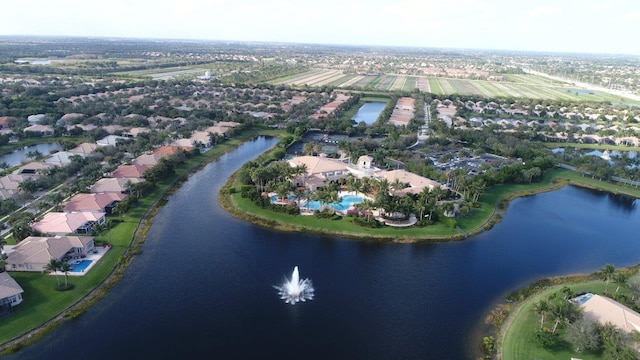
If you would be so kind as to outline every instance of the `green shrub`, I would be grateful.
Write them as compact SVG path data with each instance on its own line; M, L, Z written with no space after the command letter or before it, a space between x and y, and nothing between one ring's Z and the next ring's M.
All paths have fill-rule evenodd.
M354 217L353 222L361 226L365 227L374 228L378 228L383 226L382 223L381 223L372 217L368 220L364 217Z

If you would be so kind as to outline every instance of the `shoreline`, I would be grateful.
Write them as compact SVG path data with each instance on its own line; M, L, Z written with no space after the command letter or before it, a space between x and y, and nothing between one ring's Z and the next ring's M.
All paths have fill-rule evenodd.
M123 277L125 272L136 256L142 252L142 246L147 239L147 233L153 223L155 215L162 207L167 198L176 190L193 174L197 172L207 165L246 142L250 141L258 136L276 136L263 129L250 129L241 134L236 138L218 146L218 148L224 147L218 152L204 157L198 162L190 166L167 186L144 212L140 219L136 228L133 233L131 241L120 258L114 262L112 271L100 282L78 300L62 311L40 325L5 342L0 345L0 356L17 352L23 347L35 343L66 321L75 319L80 316L108 294L108 290L117 284Z
M535 195L557 190L569 185L615 194L620 194L640 199L640 195L626 191L618 185L611 185L613 189L607 189L603 186L601 181L587 178L583 181L559 173L553 175L549 180L549 184L542 186L533 186L529 189L512 191L499 196L493 204L485 201L484 206L492 207L491 214L481 224L463 232L453 233L457 229L452 229L450 235L426 234L419 236L408 234L389 235L376 233L376 229L362 228L362 232L342 231L331 229L329 222L325 227L307 226L285 221L295 215L286 215L286 218L282 219L284 215L278 213L278 217L264 216L240 208L234 199L238 194L228 190L235 187L235 174L231 175L227 181L220 190L219 202L221 207L235 217L256 225L279 231L298 232L322 235L329 235L364 241L368 240L375 241L385 241L397 243L438 242L459 241L491 229L496 224L502 220L501 214L505 212L512 200L522 197Z
M278 136L278 133L262 129L252 129L220 146L220 151L205 157L189 167L168 185L146 210L140 219L129 244L120 259L114 262L112 271L99 283L79 300L37 327L11 339L0 345L0 355L16 352L21 348L38 341L65 321L75 319L108 294L108 290L121 280L125 271L134 259L135 255L141 253L148 231L153 223L154 216L162 207L168 196L180 187L182 183L209 163L258 136ZM332 231L327 228L321 230L296 226L291 224L280 224L271 219L260 217L252 213L244 213L238 209L229 191L235 180L237 173L233 173L219 191L219 205L235 217L257 225L280 231L301 232L338 236L356 240L384 241L398 243L413 243L427 241L441 242L462 240L490 229L501 220L500 214L506 210L510 201L517 198L556 190L567 185L574 185L606 192L612 192L587 183L574 182L570 179L556 175L548 185L528 190L512 192L498 198L489 217L479 226L466 232L453 235L418 238L402 236L397 237L371 234L357 234ZM278 148L274 147L265 152L260 156L266 156ZM636 198L640 197L628 194Z
M249 211L243 211L235 201L229 189L234 188L235 174L233 174L221 188L219 199L220 206L235 217L256 225L279 231L312 233L312 234L337 236L355 240L366 241L366 240L399 243L435 242L460 241L489 230L502 219L501 214L505 212L510 202L515 199L557 190L565 186L570 185L615 194L622 194L636 198L640 197L624 192L607 190L595 185L570 179L559 175L553 177L548 185L530 189L510 192L498 198L494 205L491 214L478 226L461 233L446 235L439 235L409 236L401 234L397 236L377 234L336 231L329 228L319 228L280 221L270 217L261 216ZM490 206L492 204L485 203L485 205Z

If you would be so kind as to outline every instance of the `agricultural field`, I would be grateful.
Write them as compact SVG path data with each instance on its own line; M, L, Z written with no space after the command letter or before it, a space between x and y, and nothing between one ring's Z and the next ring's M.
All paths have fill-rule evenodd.
M154 80L169 80L178 77L187 76L191 77L198 76L203 76L205 72L211 68L211 64L201 64L203 65L185 66L166 68L158 69L160 68L155 68L140 70L122 72L112 73L116 75L145 78L143 77L149 77Z
M471 95L489 98L503 97L520 98L518 97L574 101L590 101L629 102L629 100L613 95L593 90L586 90L540 76L525 74L506 74L503 81L493 81L420 76L397 75L392 74L380 75L368 75L344 74L341 70L325 69L316 69L311 71L274 80L269 83L273 84L321 86L327 85L342 88L355 87L370 91L406 91L410 92L418 89L423 92L428 92L438 95Z

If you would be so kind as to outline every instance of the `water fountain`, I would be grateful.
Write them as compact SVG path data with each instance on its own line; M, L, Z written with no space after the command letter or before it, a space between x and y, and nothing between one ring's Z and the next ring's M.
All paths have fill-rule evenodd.
M301 301L312 300L314 296L314 289L311 280L308 279L300 280L298 266L295 266L290 280L285 279L284 283L280 286L273 286L277 289L280 296L287 303L293 305Z

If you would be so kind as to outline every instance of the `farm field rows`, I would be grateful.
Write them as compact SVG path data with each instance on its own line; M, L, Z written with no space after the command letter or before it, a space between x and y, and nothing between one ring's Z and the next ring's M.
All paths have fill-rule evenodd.
M445 78L411 75L396 75L392 74L378 75L344 74L341 70L327 69L316 69L304 73L273 80L270 84L322 86L326 85L344 88L359 88L363 90L398 91L412 92L418 89L423 92L428 92L438 95L448 95L453 94L483 96L487 98L504 97L519 98L517 97L575 101L592 101L631 102L633 101L598 91L590 91L535 75L523 74L506 74L503 81L473 80L469 79Z

